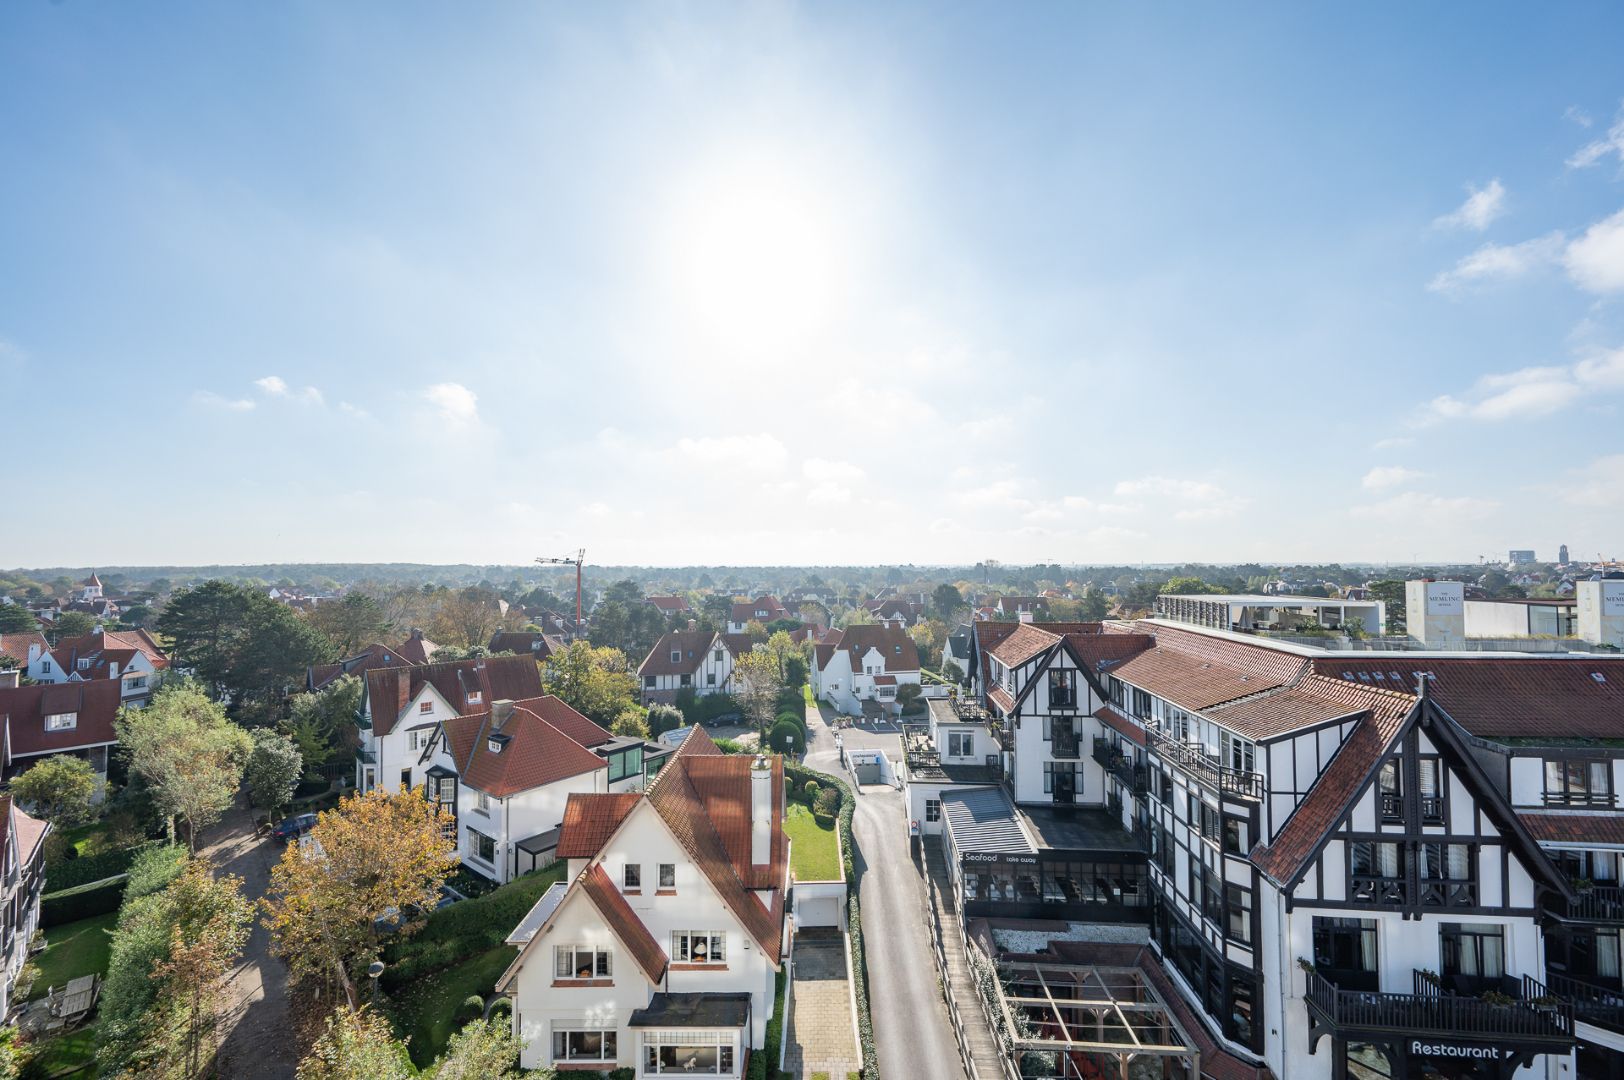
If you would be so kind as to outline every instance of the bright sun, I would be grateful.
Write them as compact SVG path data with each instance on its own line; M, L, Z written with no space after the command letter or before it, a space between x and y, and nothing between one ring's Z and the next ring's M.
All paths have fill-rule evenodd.
M682 189L674 207L670 243L674 293L689 319L717 342L750 351L805 343L836 315L850 283L851 269L843 223L829 192L779 162L736 160L698 175Z

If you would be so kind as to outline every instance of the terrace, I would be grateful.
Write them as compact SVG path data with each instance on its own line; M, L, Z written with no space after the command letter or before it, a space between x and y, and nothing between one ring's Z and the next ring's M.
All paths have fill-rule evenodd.
M1199 746L1171 738L1155 727L1147 727L1147 739L1150 752L1157 755L1195 781L1226 796L1256 800L1261 800L1264 792L1264 776L1259 772L1233 769L1223 765L1218 757L1207 753Z
M1092 758L1131 791L1134 795L1143 795L1148 787L1148 766L1136 763L1107 739L1096 737L1093 743Z
M1345 1037L1448 1033L1453 1037L1469 1039L1502 1039L1543 1048L1538 1052L1559 1052L1573 1045L1574 1005L1558 999L1547 986L1527 976L1504 979L1495 999L1456 995L1447 990L1435 974L1417 970L1412 973L1412 993L1404 994L1342 989L1318 971L1309 972L1306 998L1310 1020L1310 1047L1327 1033Z

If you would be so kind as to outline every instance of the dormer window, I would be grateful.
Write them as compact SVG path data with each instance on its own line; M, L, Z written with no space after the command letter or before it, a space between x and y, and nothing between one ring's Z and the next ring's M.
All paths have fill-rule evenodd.
M510 742L511 736L500 733L489 735L487 742L489 752L493 754L499 754L503 752L507 744Z
M676 663L681 661L681 654L680 650L673 650L670 655L671 662Z
M477 705L482 703L482 691L475 690L467 692L467 701L469 705Z
M77 725L77 712L65 712L64 713L50 714L46 716L44 721L46 732L55 731L74 730Z
M88 658L80 658L77 662L77 666L79 670L87 670L91 665L91 660Z

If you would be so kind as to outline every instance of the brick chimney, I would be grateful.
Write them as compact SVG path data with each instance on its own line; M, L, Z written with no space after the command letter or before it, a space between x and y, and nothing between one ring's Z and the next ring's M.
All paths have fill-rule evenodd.
M759 866L770 863L772 850L772 833L774 812L773 801L773 771L768 757L758 755L752 763L750 772L751 782L751 794L752 864Z
M498 731L502 730L513 714L515 707L515 701L511 699L499 699L491 702L491 728Z

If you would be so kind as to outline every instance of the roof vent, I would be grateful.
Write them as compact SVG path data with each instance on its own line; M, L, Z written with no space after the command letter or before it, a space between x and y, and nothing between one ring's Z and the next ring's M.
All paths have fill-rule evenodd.
M1605 683L1606 679L1602 672L1592 672L1591 676L1598 684Z

